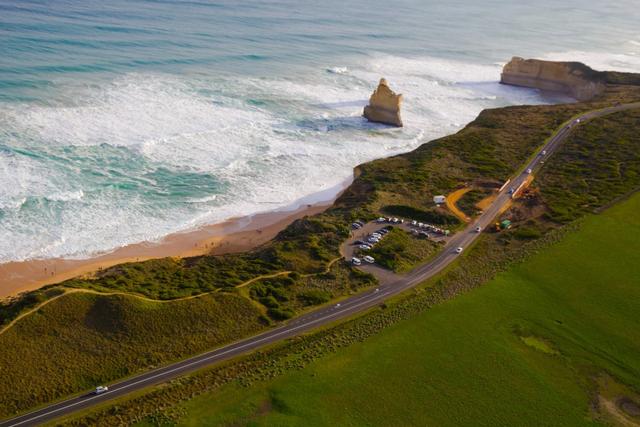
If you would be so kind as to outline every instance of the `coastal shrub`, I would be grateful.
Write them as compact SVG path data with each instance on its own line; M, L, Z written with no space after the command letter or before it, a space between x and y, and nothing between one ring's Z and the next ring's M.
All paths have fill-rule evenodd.
M295 313L291 310L290 309L276 308L270 308L267 312L268 315L273 319L279 321L285 320L290 318L293 317Z
M472 217L479 214L480 210L476 206L476 204L487 197L491 194L491 190L485 189L476 189L474 188L466 193L456 202L456 206L466 215L469 217Z
M405 272L410 270L418 264L424 262L437 253L438 247L437 243L426 239L418 238L404 231L394 227L374 248L367 253L375 258L377 264L383 267L396 272Z
M629 110L602 117L579 126L544 166L544 172L537 181L544 202L548 208L547 218L558 223L567 223L581 216L585 213L614 202L617 198L640 188L640 133L636 130L640 119L640 112L636 110Z
M309 306L322 304L328 302L331 298L330 293L324 290L318 289L311 289L298 294L297 298L306 306Z
M135 297L119 295L104 296L73 292L49 303L41 308L37 315L25 317L0 336L0 369L3 379L0 383L0 417L6 417L29 408L120 378L191 355L257 332L265 327L264 320L260 320L261 313L248 299L232 294L217 293L196 298L165 303L144 301Z

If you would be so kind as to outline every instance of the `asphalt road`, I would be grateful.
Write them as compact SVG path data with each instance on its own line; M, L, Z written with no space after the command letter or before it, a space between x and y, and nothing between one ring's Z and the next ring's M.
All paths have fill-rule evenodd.
M459 247L468 248L480 234L474 231L479 225L483 230L491 225L500 212L506 208L511 198L509 188L518 188L528 177L527 169L531 169L534 174L541 165L541 161L553 153L570 132L578 124L575 120L560 129L545 145L542 150L546 151L546 155L540 155L530 160L521 173L511 179L510 183L500 192L492 204L478 218L463 231L456 234L446 244L442 252L433 259L396 281L382 285L377 289L364 292L344 300L339 304L323 307L294 319L281 326L260 334L203 354L114 383L109 385L109 391L99 395L87 394L71 398L14 418L0 422L0 427L17 426L33 426L82 410L155 384L162 383L194 371L285 339L297 336L304 332L359 313L380 304L387 299L419 284L439 273L459 256L454 250ZM628 109L640 108L640 103L617 106L587 113L579 117L581 123L597 117Z

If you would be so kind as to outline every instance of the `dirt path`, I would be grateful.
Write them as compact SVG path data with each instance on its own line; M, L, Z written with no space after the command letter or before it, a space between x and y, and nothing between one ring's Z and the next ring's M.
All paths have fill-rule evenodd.
M457 202L463 195L472 190L472 188L465 187L455 191L449 194L446 198L446 205L449 210L457 217L465 223L468 223L472 220L464 214L456 205Z
M606 412L614 418L617 423L621 426L628 427L640 427L640 421L633 420L624 413L618 406L614 401L607 399L602 396L598 398L601 408L605 409Z

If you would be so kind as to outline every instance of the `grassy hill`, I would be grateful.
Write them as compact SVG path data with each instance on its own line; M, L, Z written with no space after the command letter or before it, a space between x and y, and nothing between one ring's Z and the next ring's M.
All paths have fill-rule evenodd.
M356 344L315 361L304 369L248 389L231 385L214 394L205 394L185 405L186 414L179 425L436 425L440 426L475 425L543 425L566 426L600 424L608 415L597 414L599 398L610 399L617 393L602 385L607 374L640 393L640 219L640 194L601 215L587 217L579 230L528 261L499 276L484 287L435 307L410 320L401 322L362 343Z

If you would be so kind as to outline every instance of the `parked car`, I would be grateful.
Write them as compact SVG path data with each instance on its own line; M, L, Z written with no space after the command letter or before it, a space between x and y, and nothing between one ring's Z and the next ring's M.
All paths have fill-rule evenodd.
M482 229L480 226L477 226L475 229L476 232L479 233L483 230Z
M456 248L455 252L459 254L462 253L463 249L462 247L457 247L459 248Z
M367 244L363 244L359 246L359 249L364 250L370 250L373 248L369 245Z
M374 237L370 237L366 240L370 243L374 243L374 244L379 242L380 239Z
M386 218L382 217L379 218L375 221L378 223L382 223L386 222Z
M411 223L412 226L416 226L418 224L416 220L412 220Z
M360 226L359 224L354 222L354 224L353 222L351 226L352 228L353 229L359 229L361 228L361 224Z
M362 263L361 260L359 258L354 257L351 259L351 263L356 266L362 265L360 264Z
M364 258L363 256L363 260L367 262L368 263L372 264L376 261L375 260L373 257L369 256L365 256Z
M107 386L100 386L96 387L93 393L96 395L102 394L108 391L109 390Z

